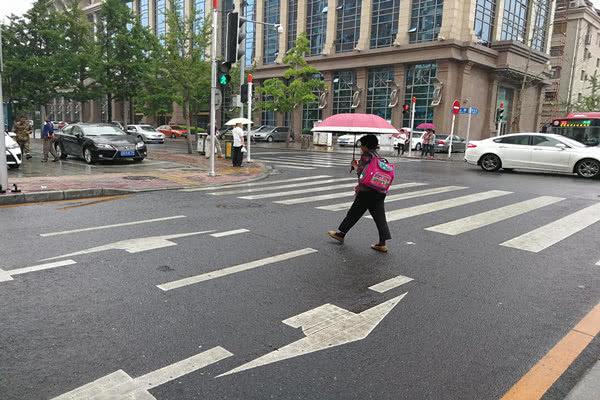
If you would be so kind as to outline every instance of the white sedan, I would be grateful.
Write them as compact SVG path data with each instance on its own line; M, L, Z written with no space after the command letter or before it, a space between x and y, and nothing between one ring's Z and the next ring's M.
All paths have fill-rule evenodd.
M578 142L560 135L535 133L518 133L477 141L470 141L465 152L465 161L470 164L479 165L484 171L496 171L501 168L505 170L520 169L553 172L576 173L583 178L595 178L600 176L600 147L589 147Z
M164 143L165 139L165 135L150 125L128 125L126 132L129 135L137 136L138 140L147 143Z
M12 169L17 168L21 165L22 161L22 156L21 152L20 147L17 142L12 138L16 136L13 132L7 133L6 131L5 135L6 157L8 167Z

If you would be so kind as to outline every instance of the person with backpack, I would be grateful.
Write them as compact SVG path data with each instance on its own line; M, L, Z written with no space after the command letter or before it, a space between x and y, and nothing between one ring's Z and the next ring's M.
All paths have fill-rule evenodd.
M359 182L355 189L355 199L349 211L337 230L328 231L328 235L342 244L347 233L360 219L368 209L377 227L379 235L379 241L370 247L374 250L384 253L389 252L385 242L392 238L388 227L384 205L386 195L394 177L394 166L383 159L377 154L378 140L375 135L369 134L360 139L362 155L359 161L353 160L351 169L356 169Z

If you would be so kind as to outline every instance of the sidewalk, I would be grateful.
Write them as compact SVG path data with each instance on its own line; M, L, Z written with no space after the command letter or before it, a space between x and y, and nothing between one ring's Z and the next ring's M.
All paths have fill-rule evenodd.
M114 163L99 163L89 166L82 160L70 158L56 162L41 163L41 140L32 140L32 160L24 160L19 170L9 170L9 190L16 184L21 193L12 193L0 194L0 204L13 204L30 202L62 200L160 190L187 188L252 181L266 177L269 171L263 164L255 163L239 168L232 168L230 160L217 159L215 165L216 177L208 177L209 160L197 154L192 155L160 150L150 149L147 159L140 163L125 161Z
M565 399L566 400L597 400L600 396L600 361L598 361L584 376L571 391Z

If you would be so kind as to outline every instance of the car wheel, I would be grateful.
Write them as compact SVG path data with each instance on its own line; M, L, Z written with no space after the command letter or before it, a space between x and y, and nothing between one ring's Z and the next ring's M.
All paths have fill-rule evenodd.
M61 159L66 159L68 155L67 154L62 147L62 145L58 143L56 145L55 143L55 148L57 156Z
M480 164L482 169L489 172L493 172L499 170L501 167L501 161L500 159L497 155L489 153L491 154L486 154L482 156L480 160Z
M91 150L88 146L84 150L84 160L85 160L87 164L94 164L95 161Z
M422 150L422 146L421 143L417 143L416 147L415 145L415 149L416 151L420 151Z
M575 168L575 172L581 177L589 179L594 178L600 176L600 162L596 160L592 159L583 159L577 163Z
M270 143L274 141L272 140L274 140L272 136L268 136L266 140L266 141Z

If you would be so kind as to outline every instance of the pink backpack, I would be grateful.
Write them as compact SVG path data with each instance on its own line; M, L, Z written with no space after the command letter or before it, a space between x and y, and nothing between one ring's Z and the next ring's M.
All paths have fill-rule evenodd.
M359 182L363 185L382 193L387 193L395 177L395 172L394 165L385 159L373 154L371 160L359 176Z

